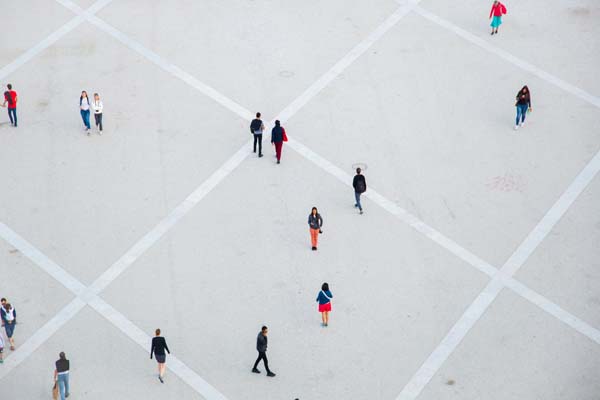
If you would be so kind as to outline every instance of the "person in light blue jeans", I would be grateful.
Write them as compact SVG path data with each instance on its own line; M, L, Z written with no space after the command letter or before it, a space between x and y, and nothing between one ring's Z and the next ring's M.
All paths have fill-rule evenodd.
M86 91L82 91L80 98L80 112L86 131L89 136L90 133L90 107L91 105Z
M55 381L58 386L61 400L65 400L70 395L69 384L69 374L70 364L64 352L60 352L59 357L55 364L56 367L54 373L54 377Z

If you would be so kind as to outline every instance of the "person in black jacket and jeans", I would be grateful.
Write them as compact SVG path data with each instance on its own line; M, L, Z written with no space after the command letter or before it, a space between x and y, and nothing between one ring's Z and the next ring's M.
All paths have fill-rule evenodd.
M161 330L156 328L155 333L156 336L152 339L150 358L151 360L154 354L158 363L158 371L159 373L158 378L162 384L164 383L163 379L164 373L166 366L166 358L165 349L170 355L170 351L167 345L164 337L160 336Z
M251 372L257 373L261 373L261 371L257 369L257 367L260 361L263 360L268 377L274 377L277 375L269 369L267 355L266 357L267 346L268 338L267 340L268 328L265 326L263 326L257 337L257 343L256 347L259 354L257 359Z
M284 140L285 132L284 128L280 126L280 120L275 120L275 126L272 130L271 139L271 143L274 144L276 152L277 164L280 164L282 148Z
M256 118L252 120L250 126L250 130L254 137L253 148L253 152L256 153L257 147L258 142L258 157L262 157L262 135L264 131L265 127L263 122L260 118L262 113L258 112L256 114Z
M361 173L361 168L356 168L356 174L353 179L353 186L355 194L355 208L359 208L360 214L364 214L360 200L360 195L366 191L366 182L365 178Z

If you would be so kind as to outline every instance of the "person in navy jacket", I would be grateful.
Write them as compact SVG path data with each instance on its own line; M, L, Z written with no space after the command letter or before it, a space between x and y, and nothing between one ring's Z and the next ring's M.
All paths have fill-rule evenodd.
M329 319L329 313L331 310L331 300L333 296L330 290L327 282L322 284L321 290L318 295L316 300L319 304L318 309L322 316L322 326L327 328Z

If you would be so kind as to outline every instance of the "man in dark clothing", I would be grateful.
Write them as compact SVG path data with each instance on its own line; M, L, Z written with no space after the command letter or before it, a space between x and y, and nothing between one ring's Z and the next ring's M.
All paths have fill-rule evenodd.
M262 135L264 131L265 127L262 120L260 118L262 113L258 112L256 114L256 118L251 122L250 126L250 130L254 137L253 152L256 153L257 147L257 142L259 151L258 157L262 157Z
M257 373L261 373L261 371L257 369L257 367L260 361L263 360L268 377L274 377L277 375L269 369L267 355L266 357L267 345L268 338L267 340L268 328L265 326L263 326L257 337L257 350L259 354L257 359L251 372Z
M4 94L4 102L2 106L4 107L8 106L8 113L10 121L13 126L17 127L17 116L16 112L17 102L17 95L16 91L12 90L12 84L7 84L7 90Z
M277 161L277 164L280 164L281 155L282 147L284 139L285 131L280 125L280 120L275 120L275 126L272 130L271 143L275 145Z
M357 168L355 177L353 179L353 186L355 194L355 208L359 208L360 214L364 214L360 200L360 195L366 191L366 182L365 178L361 173L361 168Z

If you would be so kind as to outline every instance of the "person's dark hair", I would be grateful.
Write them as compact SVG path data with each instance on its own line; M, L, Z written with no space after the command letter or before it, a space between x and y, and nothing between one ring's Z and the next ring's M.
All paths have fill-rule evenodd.
M4 304L4 307L6 311L9 311L11 307L11 304L7 302L7 303Z
M261 331L262 332L266 331L268 329L267 326L262 326Z
M359 174L361 173L361 168L359 167L357 168L356 169L356 173Z
M66 356L64 352L60 352L59 354L59 358L62 360L65 360L66 358Z
M311 211L311 215L313 211L317 211L315 212L318 213L317 207L312 207Z
M525 89L528 94L530 93L530 92L527 85L524 85L521 90L520 93L523 93L524 91Z
M12 84L8 83L10 84L7 84L7 88L10 90L12 90Z
M155 331L156 336L160 335L161 331L161 330L157 328Z
M275 123L276 126L280 126L280 121L278 120L276 120Z
M89 97L87 93L88 92L84 90L84 91L83 90L80 96L80 104L81 106L84 97L83 96L84 92L85 93L86 97L85 98L89 105Z
M2 298L1 297L0 302L6 302L6 298Z
M261 113L259 112L256 113L256 118L260 118L261 117Z
M329 291L329 286L327 282L325 282L324 284L323 282L321 289L324 291Z

